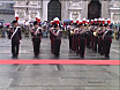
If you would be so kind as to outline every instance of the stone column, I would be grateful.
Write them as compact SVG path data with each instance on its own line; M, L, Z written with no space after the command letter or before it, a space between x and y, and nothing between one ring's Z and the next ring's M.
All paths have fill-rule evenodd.
M72 17L72 12L68 13L70 14L69 17L70 20L74 19Z
M26 16L26 12L24 8L24 18Z
M29 23L31 20L31 11L29 11Z
M42 14L43 12L43 16L41 18L42 21L44 21L48 20L48 5L50 1L51 0L44 0L43 3L42 12L43 10Z
M90 1L84 1L83 4L82 14L81 18L88 18L88 6Z
M101 17L104 18L108 18L109 16L109 1L101 1Z
M79 20L81 20L81 9L79 12Z
M60 1L61 5L61 19L62 21L66 19L69 19L69 14L67 13L69 13L68 10L67 3L69 2L66 0L62 0Z
M113 18L114 13L112 11L111 16L111 21L114 21Z
M15 13L15 16L17 14L18 10L19 9L15 7L14 9Z

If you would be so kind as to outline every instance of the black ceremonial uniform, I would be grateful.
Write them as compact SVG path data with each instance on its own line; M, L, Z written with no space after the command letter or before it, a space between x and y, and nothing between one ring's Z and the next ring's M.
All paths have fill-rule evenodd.
M68 33L69 43L69 49L72 49L72 34L70 29L68 29Z
M72 36L72 49L74 52L75 48L75 33L73 33Z
M104 34L102 30L99 30L98 33L98 54L99 52L102 56L103 54L103 39L102 38L103 34Z
M13 56L11 57L16 58L17 58L19 53L19 47L20 41L22 38L21 34L21 30L20 27L16 26L18 27L16 27L12 29L11 28L8 34L9 39L11 39L11 43L12 45L11 48L12 46L11 52L12 50L12 54ZM14 33L15 32L16 30L16 33ZM13 32L14 34L13 36Z
M52 34L53 30L52 28L50 32L50 36L51 46L51 51L53 54L53 42L54 44L53 37L53 32Z
M98 36L93 36L94 40L93 46L94 44L93 48L94 46L93 50L97 53L98 47L97 48L98 42ZM98 32L96 31L95 31L96 33Z
M77 30L75 30L74 37L74 52L76 52L77 46Z
M104 39L104 46L103 46L105 58L109 58L110 49L112 41L112 33L113 33L111 29L106 29L106 31L105 31L103 39Z
M85 33L87 32L84 32L80 31L82 32L79 37L80 39L79 43L80 41L80 50L79 50L81 58L84 58L85 50L85 39L87 34Z
M91 43L90 45L91 41L91 33L88 29L87 34L87 38L86 36L87 44L87 48L91 49L89 48L91 48Z
M79 31L77 31L76 38L76 54L79 54Z
M31 35L32 35L32 42L33 42L34 54L36 58L39 55L40 43L41 43L41 37L42 37L42 30L38 28L35 28L31 30ZM36 34L36 32L38 33ZM38 32L37 31L38 31Z
M94 34L93 36L95 26L92 26L91 30L90 28L91 36L91 47L93 51L94 49ZM93 23L93 25L94 25L94 24Z
M60 51L61 39L60 31L55 29L54 32L55 33L54 35L53 33L54 37L53 35L53 42L54 40L53 47L53 51L54 55L58 57L60 53L59 54ZM58 34L59 32L59 35L57 36L55 35L56 34Z
M103 24L101 22L99 26L100 26L98 29L98 33L97 31L98 37L98 54L99 52L102 56L103 54L103 39L102 38L104 33L103 30Z

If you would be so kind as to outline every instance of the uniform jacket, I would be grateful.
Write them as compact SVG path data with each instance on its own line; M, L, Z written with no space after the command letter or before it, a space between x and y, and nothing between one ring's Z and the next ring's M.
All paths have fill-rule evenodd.
M39 32L39 34L38 32L35 36L35 34L37 30L37 28L33 28L31 31L31 35L33 38L33 39L37 38L41 38L42 36L42 29L40 27Z
M19 26L18 29L16 33L14 35L12 39L17 39L21 40L22 38L21 32L21 28ZM9 30L8 33L8 37L10 40L13 34L16 29L16 27L14 28Z

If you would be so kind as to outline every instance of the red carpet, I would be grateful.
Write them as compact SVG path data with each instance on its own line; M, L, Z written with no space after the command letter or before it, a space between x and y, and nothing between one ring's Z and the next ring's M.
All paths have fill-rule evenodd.
M8 65L15 64L29 65L34 64L57 64L72 65L120 65L120 60L46 60L42 59L44 60L0 60L0 64Z

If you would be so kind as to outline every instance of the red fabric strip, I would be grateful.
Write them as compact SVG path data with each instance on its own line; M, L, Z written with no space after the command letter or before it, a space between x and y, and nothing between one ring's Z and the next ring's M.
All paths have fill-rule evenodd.
M5 65L18 64L25 65L40 64L44 64L42 65L46 64L44 65L49 64L57 64L61 65L59 64L63 65L61 64L66 65L120 65L120 60L46 60L42 59L44 60L0 60L0 64L3 65L1 64Z

